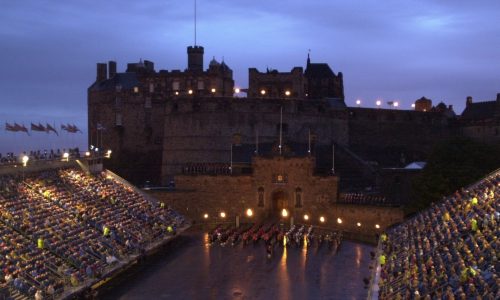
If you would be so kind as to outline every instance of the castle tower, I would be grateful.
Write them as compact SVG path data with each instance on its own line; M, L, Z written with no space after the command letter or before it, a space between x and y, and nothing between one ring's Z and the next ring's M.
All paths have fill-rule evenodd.
M188 62L188 71L197 71L202 72L203 70L203 62L204 48L201 46L189 46L188 48L187 46Z

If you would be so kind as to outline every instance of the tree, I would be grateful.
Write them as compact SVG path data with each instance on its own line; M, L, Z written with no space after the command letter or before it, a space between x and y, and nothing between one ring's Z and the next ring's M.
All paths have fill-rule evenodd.
M422 174L413 181L412 187L414 198L418 201L413 201L407 208L409 212L420 210L428 206L432 202L437 201L459 189L468 186L493 171L500 167L500 144L488 144L476 142L465 138L456 138L438 143L431 153Z

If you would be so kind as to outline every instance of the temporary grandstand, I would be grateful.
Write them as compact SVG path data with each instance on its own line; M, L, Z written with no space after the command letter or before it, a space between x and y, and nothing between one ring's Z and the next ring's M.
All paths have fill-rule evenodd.
M389 230L381 236L378 249L378 264L373 280L371 299L500 299L500 261L500 170L497 170L471 186L463 188L403 223Z
M0 173L0 299L33 299L50 298L63 299L86 293L134 264L147 254L153 252L170 241L177 233L187 228L188 222L178 213L148 197L119 177L108 171L91 174L75 162L70 161L39 165L35 168L16 166L8 166L11 170L3 168Z

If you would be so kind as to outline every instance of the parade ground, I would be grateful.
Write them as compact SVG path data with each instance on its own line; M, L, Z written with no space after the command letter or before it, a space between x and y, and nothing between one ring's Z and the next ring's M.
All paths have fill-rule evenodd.
M264 243L243 246L241 243L233 247L229 245L209 244L208 234L192 231L179 236L175 242L161 252L141 263L133 270L106 285L106 290L101 290L97 296L100 299L366 299L368 291L362 279L370 277L370 251L374 251L374 247L370 245L344 240L337 253L324 245L298 248L277 246L271 258L267 257Z

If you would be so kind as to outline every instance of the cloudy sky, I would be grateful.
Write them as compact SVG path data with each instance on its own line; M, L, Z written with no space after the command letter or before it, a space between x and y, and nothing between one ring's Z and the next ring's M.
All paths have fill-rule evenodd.
M422 96L454 105L456 113L462 113L466 96L470 95L477 101L493 100L500 89L500 1L422 0L352 0L348 1L248 0L198 0L198 45L205 46L205 68L213 56L224 60L233 69L236 84L245 88L248 84L248 67L255 67L263 71L267 67L287 72L295 66L304 66L309 48L312 62L327 62L335 72L343 72L347 104L353 106L356 99L362 99L363 105L372 106L377 98L385 101L399 100L404 108L409 108L412 102ZM89 0L72 1L26 0L16 1L0 0L0 123L0 152L19 151L21 145L29 149L73 145L85 146L85 134L50 136L34 133L32 137L6 132L3 128L5 122L29 123L33 121L53 124L74 123L86 133L86 89L95 79L95 63L116 59L119 71L124 71L126 63L146 59L154 61L156 69L183 69L187 66L186 46L194 44L193 2L184 0L145 0L137 1L109 0L105 1Z

